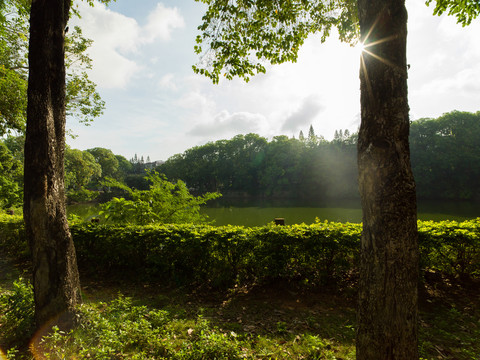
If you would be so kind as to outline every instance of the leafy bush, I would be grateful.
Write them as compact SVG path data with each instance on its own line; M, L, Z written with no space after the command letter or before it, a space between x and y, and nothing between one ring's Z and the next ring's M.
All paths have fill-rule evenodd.
M67 201L70 203L86 202L94 200L98 195L98 192L89 190L82 187L82 188L75 190L69 190L67 193Z
M336 359L337 352L333 340L324 339L317 335L303 334L295 335L285 331L272 337L261 335L253 336L247 333L223 330L211 325L201 314L192 319L166 310L155 310L134 304L131 299L121 296L109 303L87 304L81 305L79 309L80 320L77 328L67 334L54 327L52 334L44 338L42 352L46 359L67 359L76 358L107 359L131 359L220 360L259 359ZM350 356L343 358L354 359Z
M356 267L358 241L361 229L359 224L324 223L308 225L279 226L271 225L264 227L247 228L235 226L214 227L209 225L175 224L155 226L74 225L71 229L75 242L79 264L89 268L95 267L99 270L121 270L125 272L147 274L163 281L169 281L176 284L209 283L214 286L229 286L235 283L254 282L267 282L279 280L300 281L313 285L342 280L345 275Z
M206 222L206 215L200 214L200 206L210 200L215 199L222 195L218 193L207 193L202 196L195 196L191 195L185 183L180 180L175 184L168 181L166 177L155 172L151 172L144 178L150 182L150 186L148 190L139 190L131 188L122 183L112 179L102 185L117 188L124 190L129 199L113 197L113 199L102 205L102 212L107 220L117 223L143 225L157 223L181 223L185 222L196 223Z
M147 276L176 285L193 284L208 284L215 287L226 287L238 284L286 281L309 286L337 284L356 278L361 232L361 224L318 222L310 225L276 226L272 224L262 227L221 226L217 227L205 224L127 225L114 225L77 223L70 225L77 252L78 263L83 271L119 272L133 276ZM479 279L480 275L480 218L461 222L450 221L436 222L418 222L420 253L420 268L433 270L451 277ZM21 217L0 215L0 247L17 256L25 256L28 252Z
M44 354L47 359L85 358L100 359L148 359L152 358L187 360L219 359L218 360L240 359L240 349L234 338L227 341L223 333L214 328L210 327L208 322L200 316L195 321L183 319L176 319L164 310L151 310L144 306L137 306L133 304L131 299L121 296L109 304L103 303L96 305L92 304L80 306L80 326L75 330L66 334L55 328L53 333L44 339Z
M5 252L18 259L22 259L26 257L29 251L26 241L23 219L22 215L12 215L0 212L0 247L4 253Z
M13 283L13 288L10 292L0 288L0 326L2 330L2 340L6 343L8 348L14 347L20 347L25 345L24 341L30 339L35 329L34 310L33 288L31 284L22 278Z
M8 147L5 143L5 139L1 137L0 142L0 209L8 209L15 207L21 206L23 198L23 166L22 161L19 160ZM2 76L2 80L4 79L5 73L1 70Z
M480 278L480 218L462 222L450 221L435 222L429 221L419 222L418 227L421 255L421 266L427 268L438 271L447 275L463 278Z
M266 282L280 280L294 281L309 285L336 283L356 274L362 224L318 222L310 225L274 226L255 227L227 226L218 227L207 225L177 224L150 226L77 225L72 227L72 233L76 244L80 262L88 266L96 265L104 269L128 269L132 272L136 271L178 284L208 282L215 286L228 286L235 283L254 282ZM421 268L438 271L448 276L478 278L480 274L480 218L459 223L454 221L434 222L418 222L421 263Z

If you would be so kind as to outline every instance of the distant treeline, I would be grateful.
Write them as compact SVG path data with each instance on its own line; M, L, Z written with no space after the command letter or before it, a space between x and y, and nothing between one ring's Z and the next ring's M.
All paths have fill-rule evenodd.
M247 197L323 198L349 198L357 196L356 143L356 136L340 131L332 142L327 141L310 131L308 137L290 138L286 136L276 136L270 141L256 134L238 135L230 140L221 140L192 148L170 158L158 169L170 179L183 179L194 192L208 192L217 191L226 196Z
M269 140L256 134L238 135L229 140L221 140L192 148L173 156L162 164L135 156L129 160L107 149L98 147L82 151L67 147L65 154L65 187L68 200L74 202L94 200L107 201L113 196L122 196L122 192L112 193L104 184L107 178L112 178L130 187L142 190L148 189L149 185L145 178L147 169L155 170L166 175L170 181L183 180L191 191L198 195L208 192L220 192L227 198L286 198L318 201L332 199L358 199L357 172L357 134L340 130L336 131L333 140L327 141L310 127L307 137L301 131L298 137L277 136ZM480 112L474 113L453 111L435 119L420 119L411 123L410 142L412 165L417 187L418 199L480 200ZM23 177L23 154L24 136L0 138L0 208L20 207L22 203Z
M480 200L480 110L475 113L453 111L435 119L424 118L411 123L410 138L411 160L419 198L433 199L438 198L445 199Z
M357 134L350 134L346 131L336 131L334 139L330 141L315 135L311 127L307 137L300 133L298 139L285 136L276 136L270 141L256 134L238 135L230 140L221 140L192 148L173 156L157 168L171 180L180 179L186 182L190 189L198 193L218 191L227 197L276 197L305 199L358 198L356 148ZM427 199L480 200L480 111L476 113L453 111L435 119L426 118L411 122L410 143L412 166L417 185L418 198Z
M83 151L66 146L65 155L65 187L68 202L83 202L96 199L102 201L109 200L115 193L105 193L105 188L103 184L107 179L112 178L131 187L145 189L150 185L145 178L147 169L151 169L159 164L155 162L150 162L148 156L146 163L143 157L135 157L129 160L120 155L115 155L111 150L98 147ZM21 207L23 200L23 153L25 138L22 134L21 136L8 136L0 140L0 209L5 209Z

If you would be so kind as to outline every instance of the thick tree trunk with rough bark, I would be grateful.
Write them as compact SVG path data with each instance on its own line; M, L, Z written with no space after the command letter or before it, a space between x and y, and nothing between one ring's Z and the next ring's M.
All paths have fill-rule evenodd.
M73 313L74 308L80 301L80 285L74 247L66 217L64 187L65 105L64 31L67 21L70 4L70 0L33 0L31 10L30 29L28 98L25 155L24 215L26 231L33 258L33 278L37 327L55 319L68 320Z
M407 93L407 69L406 58L407 14L403 0L358 0L358 6L361 34L366 47L362 56L360 73L361 85L361 125L359 133L358 150L359 182L363 213L357 335L357 360L411 360L418 359L417 326L418 249L417 240L415 185L411 169L408 139L409 131L409 111Z

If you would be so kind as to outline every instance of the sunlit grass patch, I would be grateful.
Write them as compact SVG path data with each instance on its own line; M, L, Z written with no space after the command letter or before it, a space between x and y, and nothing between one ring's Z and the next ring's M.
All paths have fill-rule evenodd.
M480 359L480 309L467 306L460 309L452 304L452 306L440 305L436 305L435 311L429 312L421 312L420 319L419 335L420 339L420 354L426 359L430 359L435 354L437 358L446 359L456 359L461 360Z
M237 295L228 301L222 301L221 294L210 294L208 298L192 297L176 290L159 294L164 305L157 307L148 300L150 295L163 289L138 286L139 292L132 288L127 289L134 295L130 297L119 295L112 297L108 291L108 301L93 300L80 306L78 310L78 327L66 332L55 326L40 342L40 347L36 350L46 359L183 359L233 359L341 359L346 360L355 358L355 312L350 301L343 302L333 293L283 294L280 290L261 288L244 295ZM437 297L427 296L428 306L422 305L420 315L420 353L422 359L447 359L468 360L477 358L480 353L480 315L475 305L476 298L473 292L467 297L449 297ZM2 347L10 359L33 359L22 344L28 343L33 327L33 297L30 285L24 281L16 281L12 290L1 290L1 311L0 324L3 340ZM5 346L6 339L20 347ZM97 291L104 293L103 287Z
M334 341L310 334L293 334L287 328L287 324L279 323L277 332L272 334L253 335L248 333L223 330L213 325L201 315L193 319L163 310L151 309L144 306L134 305L131 298L121 296L109 303L84 304L79 309L80 323L76 329L66 333L55 327L50 335L46 336L42 343L42 349L47 359L91 358L96 359L193 359L254 359L265 358L288 359L336 359L339 352L343 359L354 359L352 346L345 350L337 348Z

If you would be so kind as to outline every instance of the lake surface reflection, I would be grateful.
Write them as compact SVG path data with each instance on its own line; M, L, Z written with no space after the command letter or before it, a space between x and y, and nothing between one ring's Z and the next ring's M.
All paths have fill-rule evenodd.
M285 224L299 224L301 223L312 224L317 217L320 221L350 222L357 223L362 221L362 213L360 203L357 199L357 201L341 201L322 204L315 206L312 204L292 204L289 206L282 206L277 202L267 202L255 204L243 204L230 205L227 203L220 203L215 206L209 206L201 211L208 215L210 219L215 220L215 225L230 225L259 226L264 225L274 220L274 218L285 218ZM441 202L423 201L418 203L418 218L422 220L432 220L436 221L447 220L454 220L461 221L473 218L480 217L480 203L456 202Z
M359 201L339 201L327 203L321 203L317 205L310 203L295 203L291 201L261 201L253 202L226 200L213 203L201 210L205 214L217 225L263 226L277 218L284 218L287 225L304 223L311 224L317 217L320 221L351 222L357 223L362 221L362 213ZM431 202L421 201L418 205L418 218L422 220L432 220L436 221L447 220L454 220L461 221L473 218L480 217L480 203L458 202ZM88 204L68 205L68 212L73 213L85 219L99 214L99 205Z

